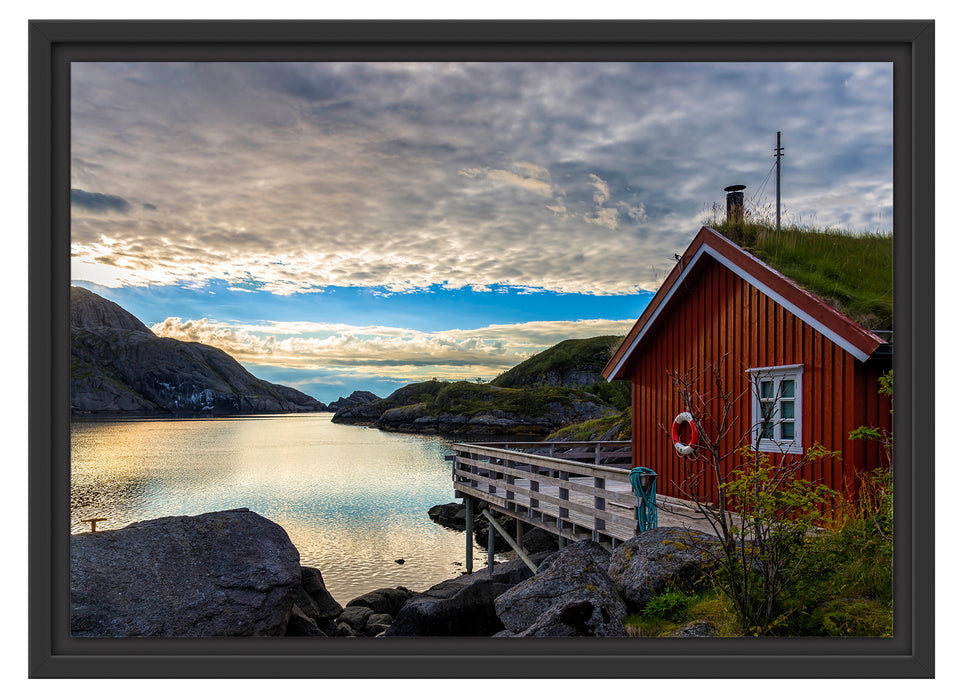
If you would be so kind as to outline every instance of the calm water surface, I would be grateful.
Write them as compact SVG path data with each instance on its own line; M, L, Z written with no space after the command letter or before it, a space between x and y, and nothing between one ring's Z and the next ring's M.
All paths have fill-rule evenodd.
M332 413L214 419L83 421L72 424L71 525L73 533L90 530L82 518L107 517L98 529L115 529L137 521L245 507L282 525L301 554L301 564L319 568L332 595L343 605L353 597L380 587L401 585L419 591L464 571L465 535L434 524L426 513L431 506L454 500L449 465L442 456L452 453L450 441L438 437L398 435L363 427L332 424ZM485 563L485 551L474 547L474 571Z

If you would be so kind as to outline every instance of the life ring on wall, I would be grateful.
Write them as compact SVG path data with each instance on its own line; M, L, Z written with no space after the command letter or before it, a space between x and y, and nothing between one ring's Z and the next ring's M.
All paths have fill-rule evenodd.
M698 435L692 415L688 412L682 412L676 416L672 424L670 435L678 454L683 455L690 455L694 450L694 446L698 440ZM681 427L684 423L688 423L690 427L690 438L688 444L682 443L680 439L680 431Z

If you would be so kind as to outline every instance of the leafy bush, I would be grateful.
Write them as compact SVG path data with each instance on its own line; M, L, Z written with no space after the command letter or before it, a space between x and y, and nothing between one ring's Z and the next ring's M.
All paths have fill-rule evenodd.
M667 591L650 599L643 609L642 616L652 618L658 618L675 622L680 622L686 619L691 600L689 596L679 591Z

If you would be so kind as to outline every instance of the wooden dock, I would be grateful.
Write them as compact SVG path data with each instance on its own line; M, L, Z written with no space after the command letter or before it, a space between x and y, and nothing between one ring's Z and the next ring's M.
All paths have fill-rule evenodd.
M475 501L478 506L517 519L518 545L522 546L522 524L528 524L558 535L561 547L566 541L592 539L609 550L637 534L637 501L628 478L631 467L631 443L627 441L591 441L587 442L549 442L458 443L454 446L455 454L447 458L453 462L452 475L456 497L466 499L468 505ZM659 527L676 526L711 532L708 523L689 503L657 496Z

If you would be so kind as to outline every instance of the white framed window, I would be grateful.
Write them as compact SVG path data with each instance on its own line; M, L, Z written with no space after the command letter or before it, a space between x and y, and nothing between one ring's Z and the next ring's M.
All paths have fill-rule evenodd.
M802 383L803 365L755 368L747 370L751 386L752 442L760 451L792 453L802 453Z

